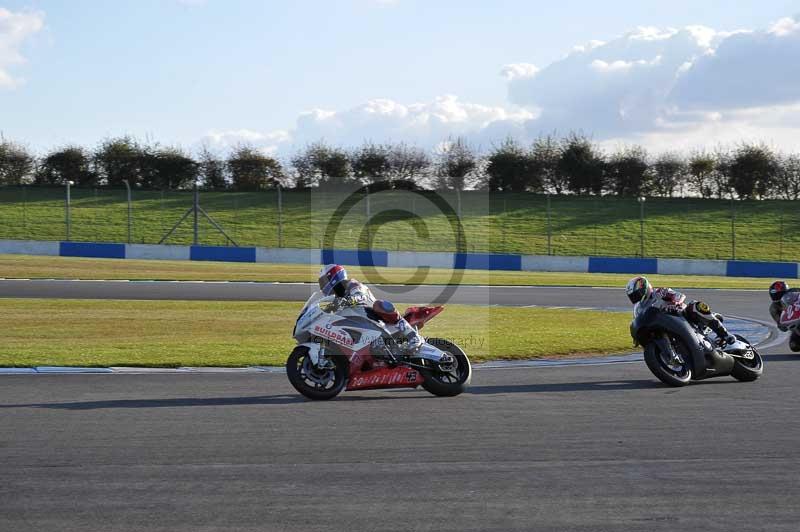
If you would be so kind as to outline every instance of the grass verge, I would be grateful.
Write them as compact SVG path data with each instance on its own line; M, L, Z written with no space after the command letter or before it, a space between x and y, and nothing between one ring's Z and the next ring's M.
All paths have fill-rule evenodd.
M213 280L244 281L315 282L320 266L313 265L143 260L95 259L81 258L13 255L0 255L0 278L113 279ZM460 280L460 284L499 285L540 285L624 287L631 274L593 274L550 272L517 272L464 270ZM392 283L441 284L453 282L453 270L431 268L421 280L415 278L416 270L409 268L363 268L347 266L350 276L371 283ZM668 275L649 275L649 279L656 285L683 288L767 289L772 280L756 278Z
M549 248L555 255L638 256L642 243L638 237L643 231L645 254L687 258L769 260L800 260L800 216L793 201L752 201L704 200L697 198L647 198L643 211L636 198L599 197L572 195L554 196L526 193L488 193L480 191L410 193L406 191L387 191L370 194L369 210L363 196L353 198L358 202L345 213L340 210L350 196L348 191L282 191L281 243L288 247L315 248L330 235L331 222L338 223L334 245L342 249L357 249L368 225L372 248L389 250L456 251L456 241L451 222L440 207L442 200L460 213L468 251L531 254L547 254ZM278 192L201 192L202 207L240 244L275 248L279 244ZM64 187L0 187L0 238L56 240L65 238ZM123 242L127 237L127 206L125 189L71 188L71 237L83 241ZM192 191L150 191L136 189L133 194L132 241L139 243L157 243L192 204ZM202 244L225 244L224 238L203 218L198 229ZM169 239L170 244L189 244L193 239L192 225L187 220Z
M0 299L4 319L0 335L0 367L51 365L106 367L111 366L215 366L282 365L294 344L290 332L302 304L295 302L202 302L32 299ZM445 311L429 323L423 331L426 336L446 337L459 343L475 362L497 359L520 359L577 354L599 354L624 351L632 346L628 333L629 313L530 308L513 308L448 305Z

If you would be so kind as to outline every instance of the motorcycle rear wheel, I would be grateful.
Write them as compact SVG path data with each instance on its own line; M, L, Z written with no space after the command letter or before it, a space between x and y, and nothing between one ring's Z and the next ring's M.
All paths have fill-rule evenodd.
M731 372L731 376L741 382L751 382L756 380L762 375L764 366L762 358L755 348L751 346L754 355L752 359L745 359L737 357L734 360L734 365ZM735 335L738 339L750 345L748 341L740 335Z
M691 381L693 374L689 359L688 351L679 341L675 342L670 338L668 338L675 350L682 359L678 367L675 362L668 360L670 354L661 352L656 343L651 343L646 346L644 353L644 359L651 372L662 382L670 386L677 387L685 386Z
M465 352L455 344L447 340L435 338L429 338L426 342L451 355L455 358L455 366L453 372L443 373L434 368L422 370L424 379L421 385L425 390L434 395L442 397L451 397L463 393L471 381L472 371L469 359ZM433 365L431 361L423 359L422 362L427 365Z
M286 364L286 371L289 381L296 390L307 398L315 400L328 400L334 398L347 386L347 371L346 358L334 356L330 358L334 366L333 368L320 369L313 366L308 352L308 348L303 346L297 346L288 357Z

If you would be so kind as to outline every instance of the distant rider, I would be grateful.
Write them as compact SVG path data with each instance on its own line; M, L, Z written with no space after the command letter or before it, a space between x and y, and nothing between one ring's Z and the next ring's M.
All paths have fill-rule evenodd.
M800 289L796 288L791 288L785 281L779 280L772 283L769 289L769 294L772 301L769 308L770 314L780 330L787 331L787 327L780 324L780 318L784 310L789 306L795 303L800 297ZM800 339L795 332L791 337L789 342L789 346L792 351L796 352L800 351Z
M342 266L334 264L328 264L321 269L319 279L319 287L324 296L335 295L339 303L351 307L355 307L363 309L365 316L374 321L383 321L390 333L401 332L407 341L405 351L412 352L419 348L424 342L422 338L412 326L401 316L392 303L386 300L377 300L367 286L354 279L348 279L346 270Z
M687 300L685 295L670 288L654 288L646 278L639 276L630 280L626 287L626 293L631 302L635 305L634 314L642 307L649 306L665 311L683 315L689 322L702 326L707 326L715 333L720 344L729 346L737 343L737 338L728 332L722 323L711 310L708 304L702 301Z

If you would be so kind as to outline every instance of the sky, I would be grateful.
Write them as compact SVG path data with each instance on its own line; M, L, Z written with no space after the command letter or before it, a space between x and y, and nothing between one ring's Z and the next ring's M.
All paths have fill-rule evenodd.
M278 1L210 0L9 0L0 0L0 134L38 151L73 143L92 147L108 136L127 135L193 150L204 144L221 153L243 141L281 157L317 139L339 146L355 146L366 140L404 142L429 148L460 135L484 151L510 135L528 143L541 134L580 130L607 147L638 143L653 151L705 149L742 141L762 141L782 150L800 150L800 1L777 0L732 2L712 0L564 2L445 0L312 0Z

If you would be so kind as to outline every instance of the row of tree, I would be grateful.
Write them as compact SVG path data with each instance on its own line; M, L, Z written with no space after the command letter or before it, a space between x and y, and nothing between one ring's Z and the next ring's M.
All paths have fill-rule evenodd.
M320 142L309 145L283 163L250 145L238 145L223 158L204 146L195 156L179 148L139 142L131 137L107 139L92 151L79 146L65 146L37 158L21 145L0 139L0 185L63 185L69 180L80 186L122 186L126 180L133 186L154 189L183 189L199 182L204 188L216 190L263 190L279 185L301 189L313 187L333 188L344 185L365 184L391 188L476 189L626 196L656 195L665 197L689 195L719 197L800 199L800 154L779 154L764 144L742 143L734 148L685 154L670 152L652 156L641 146L624 146L607 154L585 135L574 133L562 138L543 136L527 147L510 138L483 154L460 138L443 143L432 153L407 144L382 144L367 142L355 149L343 149Z

